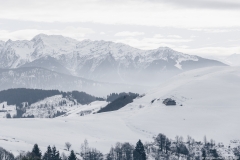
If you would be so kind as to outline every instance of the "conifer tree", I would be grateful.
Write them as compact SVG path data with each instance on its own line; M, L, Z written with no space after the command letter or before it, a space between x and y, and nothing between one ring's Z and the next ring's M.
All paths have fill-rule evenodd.
M133 160L146 160L146 155L144 147L140 139L137 143L135 148L133 152Z
M72 150L68 158L68 160L77 160L77 158L73 150Z
M43 158L43 160L51 160L52 156L52 151L50 146L48 146L47 150L44 155Z
M35 144L32 150L32 154L35 159L41 159L41 157L42 155L40 150L37 144Z
M52 159L50 160L61 160L61 158L59 152L58 150L57 152L55 145L52 149Z
M206 154L206 150L204 149L202 149L202 154L203 160L205 160L207 156Z

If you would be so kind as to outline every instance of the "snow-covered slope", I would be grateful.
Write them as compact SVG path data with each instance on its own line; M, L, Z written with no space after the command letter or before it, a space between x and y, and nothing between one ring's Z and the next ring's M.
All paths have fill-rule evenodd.
M96 113L101 107L105 107L108 103L105 101L96 101L89 104L84 105L78 104L76 100L70 100L67 98L62 97L62 95L58 95L50 97L49 97L42 100L38 102L34 103L29 106L25 108L27 112L23 114L23 117L34 116L34 118L53 118L62 116L63 117L69 117L67 116L74 117L85 116L87 115Z
M161 47L157 49L146 51L134 48L124 44L105 41L89 41L91 40L78 41L66 37L53 35L51 36L41 34L36 36L30 41L12 41L10 40L5 43L2 43L3 46L0 53L0 68L16 68L22 66L34 66L47 68L47 69L57 71L61 71L63 67L68 70L63 72L69 72L75 75L85 78L99 81L123 83L142 84L149 80L153 85L181 72L192 69L210 66L220 66L224 65L223 63L216 61L205 59L195 56L188 55L178 52L166 47ZM51 57L60 65L43 65L49 62L43 62L44 60L49 61L49 59L43 57ZM41 63L35 62L41 58Z
M163 133L172 139L178 134L186 138L188 134L198 141L203 141L204 134L209 139L213 138L217 142L223 142L226 144L232 140L239 139L240 127L239 129L240 97L240 67L214 67L212 68L205 68L187 72L179 75L173 78L169 81L154 89L141 98L136 99L131 103L117 111L98 114L92 114L85 116L77 116L73 112L74 116L61 117L53 119L0 119L0 142L7 149L16 152L19 150L30 150L33 144L37 143L44 149L49 145L55 145L59 149L64 149L64 143L68 141L72 143L72 148L78 151L81 143L86 139L88 139L90 146L96 147L105 153L109 151L109 148L117 142L129 142L135 144L140 139L143 141L152 141L152 137L159 133ZM161 102L168 97L172 98L177 101L177 106L166 106Z
M55 96L54 96L46 98L43 100L30 105L31 106L26 107L26 113L23 114L23 117L33 116L36 118L53 118L60 115L57 114L64 114L73 109L80 106L76 105L75 106L75 101L70 101L69 99L61 97L63 96L61 95L57 95Z
M237 122L240 120L238 114L240 110L239 104L240 104L240 67L215 67L213 68L207 68L195 70L183 73L175 77L166 83L163 84L146 94L143 98L135 100L133 103L125 107L120 111L125 112L129 111L134 112L138 113L133 115L128 119L135 127L141 130L146 130L150 133L156 133L158 130L172 136L178 134L186 136L188 134L200 138L205 134L210 137L227 142L231 139L238 138L238 134L240 133ZM162 103L165 98L171 98L177 101L177 106L166 106ZM138 106L142 106L142 110L136 109ZM151 125L147 125L150 121ZM159 126L155 128L151 126Z
M95 114L102 108L104 107L109 103L105 101L97 101L90 103L90 104L78 106L79 107L70 110L65 114L60 117L74 117L85 116L93 114Z

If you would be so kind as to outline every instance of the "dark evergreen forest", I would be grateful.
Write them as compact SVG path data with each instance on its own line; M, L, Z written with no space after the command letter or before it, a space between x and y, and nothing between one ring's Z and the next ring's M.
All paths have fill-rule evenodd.
M127 93L123 92L121 93L112 93L109 95L108 95L106 100L108 101L106 102L112 102L121 97L126 96L124 95L136 96L136 97L140 95L136 93L130 93L132 92Z
M133 93L125 94L126 93L122 94L121 93L119 94L111 94L108 98L111 103L110 103L105 107L99 110L98 113L113 111L118 110L128 104L134 101L132 100L134 99L139 96L138 95L138 94Z
M18 88L16 89L11 89L0 91L0 102L2 102L6 101L8 105L14 105L21 106L23 102L27 102L29 106L30 105L33 103L37 102L46 98L49 97L57 95L63 95L63 97L67 97L69 98L76 99L78 103L83 104L87 104L97 100L105 100L102 98L96 97L88 94L84 92L75 91L69 92L64 92L57 90L48 90L34 89Z

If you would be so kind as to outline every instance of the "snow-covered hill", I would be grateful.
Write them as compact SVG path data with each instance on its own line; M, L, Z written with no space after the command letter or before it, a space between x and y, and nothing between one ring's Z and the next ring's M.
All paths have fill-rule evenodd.
M159 82L163 81L170 77L187 70L210 66L223 66L224 64L220 62L201 58L202 57L188 55L178 52L166 47L161 47L157 49L146 51L134 48L124 44L105 41L91 41L89 40L79 41L66 37L53 35L51 36L41 34L36 36L30 41L25 40L21 41L12 41L10 40L4 43L0 43L0 68L17 68L23 66L34 66L46 68L58 72L70 74L97 81L139 84L146 84L146 81L151 82L152 85L159 84Z
M27 112L23 114L23 117L34 116L34 118L56 118L61 116L64 117L69 117L67 116L75 117L84 116L96 113L101 107L105 107L108 103L105 101L97 101L84 105L78 104L76 100L70 100L67 98L63 98L62 95L58 95L50 97L35 103L25 108Z
M169 138L174 139L176 135L180 135L185 138L190 135L198 141L202 141L205 134L209 140L212 138L218 142L223 142L227 144L232 140L239 139L240 127L239 129L240 97L240 67L211 67L187 72L181 74L173 78L169 81L150 91L145 96L136 99L131 103L117 111L83 116L76 116L76 113L70 114L66 117L61 117L53 119L0 119L1 133L0 142L6 149L11 150L15 153L20 150L30 150L34 143L38 143L43 150L49 145L55 145L60 150L64 149L64 142L72 142L72 148L78 151L81 143L87 138L90 145L97 148L105 153L109 152L109 148L117 142L129 142L134 144L140 139L143 141L152 141L152 137L160 132L166 134ZM161 102L166 98L172 98L177 101L177 106L166 106Z

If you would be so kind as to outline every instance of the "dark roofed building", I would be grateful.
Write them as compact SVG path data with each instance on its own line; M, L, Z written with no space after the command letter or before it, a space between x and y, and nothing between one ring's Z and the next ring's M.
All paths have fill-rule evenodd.
M163 103L163 104L168 105L176 105L176 101L170 98L168 98L164 100Z

